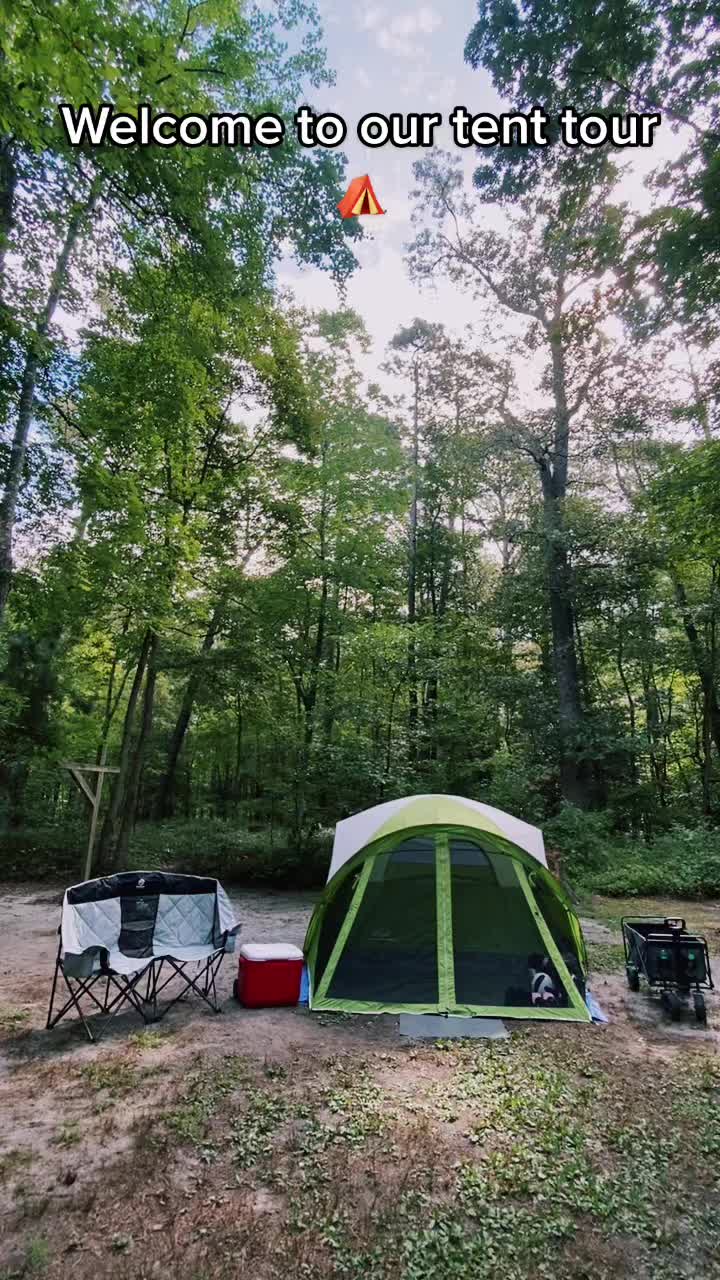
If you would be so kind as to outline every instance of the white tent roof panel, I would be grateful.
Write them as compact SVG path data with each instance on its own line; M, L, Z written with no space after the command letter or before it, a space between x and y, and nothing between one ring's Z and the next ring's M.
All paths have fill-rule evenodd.
M370 808L337 823L328 880L332 878L345 863L364 847L389 832L420 826L462 825L500 835L532 856L543 866L547 866L542 830L492 806L468 798L438 794L399 798Z

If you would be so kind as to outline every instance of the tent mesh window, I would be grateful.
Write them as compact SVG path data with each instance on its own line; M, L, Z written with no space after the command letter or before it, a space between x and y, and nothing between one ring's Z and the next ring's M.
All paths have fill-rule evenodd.
M360 871L348 876L327 903L318 940L316 971L319 981L324 973L352 900L359 877Z
M585 982L582 970L577 959L577 945L573 935L567 911L559 899L539 877L531 876L531 884L538 907L562 956L583 997L585 996Z
M451 839L449 843L452 890L452 913L456 1001L460 1004L474 1006L531 1006L529 962L531 956L544 954L546 948L519 882L513 860L502 855L489 855L470 842L462 839Z
M328 989L331 998L406 1004L436 1002L438 998L435 847L434 838L419 837L404 841L390 852L377 855L356 916Z
M561 952L574 951L576 946L566 911L562 903L557 897L539 877L531 876L530 880L535 900L556 943Z

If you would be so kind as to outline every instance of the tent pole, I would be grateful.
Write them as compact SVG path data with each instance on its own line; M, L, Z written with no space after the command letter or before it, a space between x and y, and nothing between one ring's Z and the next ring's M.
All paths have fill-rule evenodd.
M364 893L375 863L376 857L372 856L366 860L359 878L349 907L341 928L339 932L315 996L314 1003L321 1000L325 997L358 912Z
M583 999L563 959L560 951L535 900L525 869L521 864L515 864L515 870L526 900L535 920L548 952L565 987L568 998L577 1011L583 1013L587 1021L592 1021L591 1016Z
M442 1012L448 1012L456 1006L453 940L451 869L448 836L443 831L436 835L435 843L436 863L436 921L438 988L438 1001Z

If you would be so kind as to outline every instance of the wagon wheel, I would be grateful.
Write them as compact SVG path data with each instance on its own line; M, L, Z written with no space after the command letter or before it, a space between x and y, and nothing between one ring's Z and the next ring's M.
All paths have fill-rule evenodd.
M640 979L638 970L636 965L631 964L626 965L626 973L628 986L634 993L640 990Z
M239 1002L238 983L237 978L233 982L232 990L232 994L235 1000Z
M695 992L693 998L695 1017L698 1022L704 1025L707 1023L707 1012L704 997L701 992Z
M680 1019L683 1009L684 1002L681 999L675 992L670 993L670 1016L672 1021L676 1022Z
M664 1011L673 1021L677 1021L680 1017L682 1009L682 1003L674 993L668 990L661 991L661 1004Z

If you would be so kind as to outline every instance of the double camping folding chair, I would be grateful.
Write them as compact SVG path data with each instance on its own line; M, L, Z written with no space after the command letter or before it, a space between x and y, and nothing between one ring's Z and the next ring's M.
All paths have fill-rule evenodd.
M192 991L219 1013L216 979L224 954L233 951L239 927L227 895L217 879L155 871L151 872L126 872L88 881L68 889L63 898L60 937L46 1028L51 1029L72 1010L77 1013L90 1040L95 1042L110 1019L129 1005L146 1022L158 1021L175 1004ZM169 1002L160 1008L157 997L177 978L178 984ZM60 1009L54 1012L59 982L64 983L68 997ZM103 1022L93 1030L86 1018L92 1014L103 1014Z

